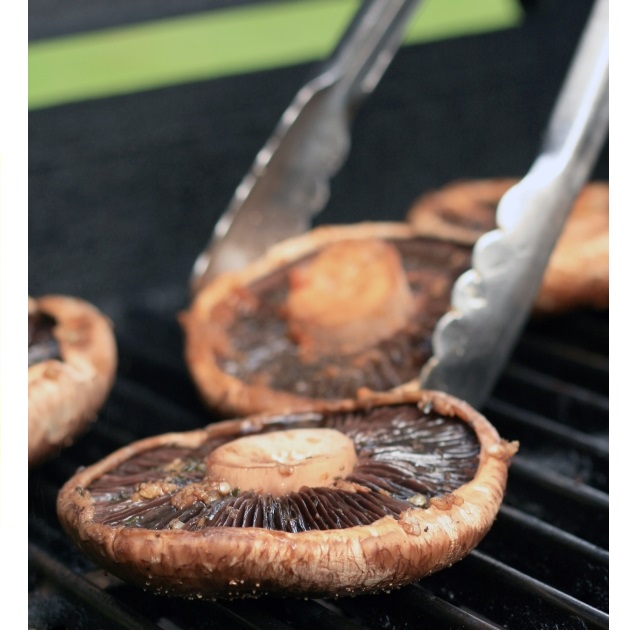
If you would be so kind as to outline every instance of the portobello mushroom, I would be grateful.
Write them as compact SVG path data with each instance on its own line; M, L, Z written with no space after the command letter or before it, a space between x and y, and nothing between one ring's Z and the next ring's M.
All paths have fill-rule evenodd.
M94 306L82 300L66 296L50 295L36 299L29 297L28 447L28 462L30 467L49 457L60 448L69 445L95 417L111 389L117 362L117 352L111 324Z
M321 227L272 247L265 256L241 271L223 274L204 287L180 319L185 333L185 356L193 378L206 403L229 417L308 406L330 400L355 397L360 387L379 392L414 384L421 368L432 355L431 336L439 318L449 309L452 284L470 265L470 248L455 241L421 236L405 223L363 223L354 225Z
M577 198L549 261L534 307L536 314L548 314L563 312L580 307L607 309L609 302L609 188L606 182L591 182L585 186ZM407 220L422 234L467 242L472 246L483 233L496 228L496 210L501 197L519 180L508 178L455 181L436 191L428 192L417 199L408 213Z
M519 444L501 439L488 420L465 403L439 392L417 391L413 393L390 393L336 402L302 411L261 415L212 424L203 429L142 439L79 471L61 488L56 509L63 528L89 558L119 578L157 593L190 598L239 598L265 595L338 597L395 589L453 564L471 551L491 528L503 497L510 460Z

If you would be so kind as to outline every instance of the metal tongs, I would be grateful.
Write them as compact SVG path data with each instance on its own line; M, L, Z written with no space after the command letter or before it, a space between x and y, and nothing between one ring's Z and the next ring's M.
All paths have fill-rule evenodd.
M452 294L452 308L439 322L433 337L434 355L420 375L421 387L446 391L478 406L483 402L493 386L528 316L549 258L577 194L588 178L606 137L608 126L608 0L597 0L549 122L540 154L525 177L502 197L497 213L497 229L481 237L473 249L472 268L457 281ZM206 250L199 255L192 272L191 290L194 295L212 278L223 271L238 269L260 256L274 243L309 230L312 218L325 207L329 194L329 181L345 160L350 147L349 124L360 100L374 89L400 45L405 26L419 4L418 0L371 0L364 3L324 69L298 92L269 141L265 144L218 223Z
M471 269L458 279L452 292L451 309L439 322L433 336L433 356L420 374L421 387L447 391L478 407L485 401L504 366L530 311L550 256L577 195L589 176L605 140L608 129L608 0L596 0L546 129L541 150L526 176L503 196L497 208L497 229L482 236L474 246Z
M207 248L200 254L194 265L190 285L193 294L219 273L240 268L259 257L273 244L306 231L310 228L312 218L324 208L329 198L329 181L345 161L350 149L350 123L359 104L376 86L400 46L407 24L419 4L419 0L370 0L363 3L329 59L315 76L299 90L268 141L259 152L250 170L237 188L228 208L219 219Z

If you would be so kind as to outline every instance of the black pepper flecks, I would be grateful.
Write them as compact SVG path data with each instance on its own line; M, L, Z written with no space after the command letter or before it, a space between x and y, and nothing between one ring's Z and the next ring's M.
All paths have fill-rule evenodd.
M265 493L230 488L228 484L206 479L205 456L219 446L242 435L238 433L213 439L196 449L167 446L137 455L90 485L89 490L95 507L94 520L104 524L153 529L182 529L193 531L217 527L255 527L288 532L339 529L368 524L387 515L397 517L408 508L427 506L430 498L453 492L474 477L478 466L479 444L473 430L461 420L418 409L415 405L405 404L354 412L325 415L295 414L289 423L278 422L267 426L264 431L276 431L283 428L324 427L342 431L354 441L359 463L346 479L328 487L306 488L278 497Z

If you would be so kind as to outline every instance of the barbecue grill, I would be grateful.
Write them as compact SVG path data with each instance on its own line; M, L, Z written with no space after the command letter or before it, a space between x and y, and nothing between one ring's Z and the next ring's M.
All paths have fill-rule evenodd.
M494 390L481 409L505 438L520 440L521 447L511 466L506 496L495 525L475 551L455 566L392 593L334 600L265 599L207 602L160 597L119 581L85 559L60 529L54 509L58 489L80 466L91 464L131 441L169 431L186 431L219 419L202 405L184 364L182 335L175 315L188 304L187 281L192 264L243 174L310 68L302 65L36 110L29 119L29 293L68 293L92 301L113 319L119 348L119 374L110 398L90 430L52 460L29 472L29 628L292 629L412 628L608 629L608 553L608 313L583 310L551 318L531 318ZM523 175L538 150L538 141L592 2L572 2L541 2L529 9L519 27L492 33L404 47L355 121L352 156L334 181L331 201L319 223L401 219L415 196L457 178ZM607 145L592 177L608 179ZM44 17L33 5L33 33Z

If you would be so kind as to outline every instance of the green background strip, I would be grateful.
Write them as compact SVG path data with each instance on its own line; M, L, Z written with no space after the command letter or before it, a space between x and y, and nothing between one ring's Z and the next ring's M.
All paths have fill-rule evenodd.
M29 109L35 109L74 101L90 99L296 64L324 58L330 53L359 5L358 0L301 0L297 2L281 2L212 11L152 22L34 42L29 47ZM405 43L410 44L506 28L517 25L522 15L518 0L425 0L410 24Z

